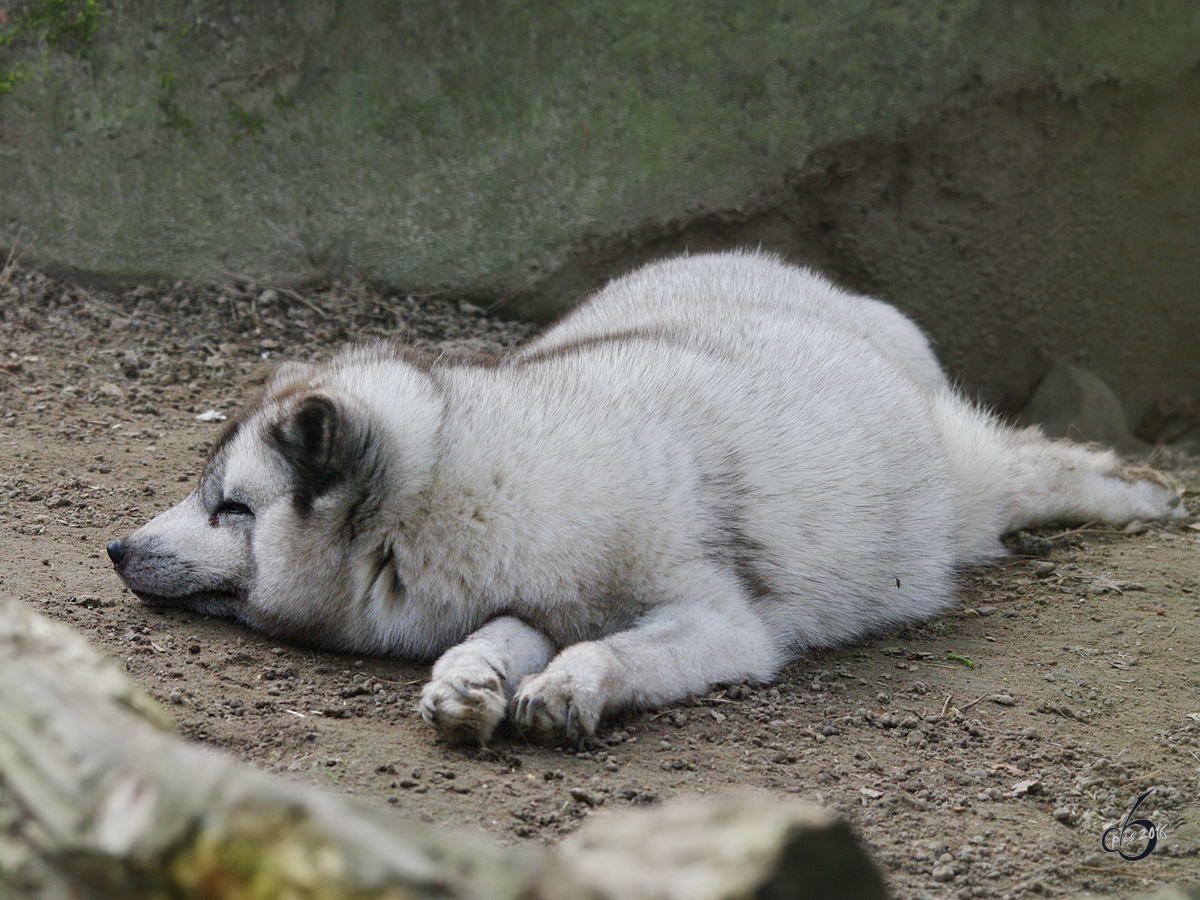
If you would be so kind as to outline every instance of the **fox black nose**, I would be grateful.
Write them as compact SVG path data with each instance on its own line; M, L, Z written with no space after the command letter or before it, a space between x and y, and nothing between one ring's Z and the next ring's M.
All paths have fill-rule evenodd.
M108 555L114 565L119 565L125 557L125 549L121 540L117 539L108 543L106 549Z

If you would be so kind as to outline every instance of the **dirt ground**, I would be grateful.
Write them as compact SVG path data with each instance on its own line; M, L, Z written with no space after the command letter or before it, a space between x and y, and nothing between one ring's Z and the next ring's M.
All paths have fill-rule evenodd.
M557 841L591 815L680 796L746 790L805 798L843 813L861 833L899 898L981 898L1137 894L1152 886L1200 879L1200 532L1181 524L1119 534L1093 529L1040 535L1010 561L964 574L961 609L945 617L793 663L774 686L729 686L672 708L607 723L595 741L578 750L532 746L516 733L504 733L486 750L451 749L413 711L427 668L396 660L337 656L267 641L226 621L141 607L112 573L103 548L189 492L222 425L196 419L210 409L226 414L253 395L277 359L320 357L348 341L383 334L434 346L500 349L528 331L444 298L382 297L363 285L342 284L295 291L236 281L223 290L153 284L101 289L9 266L0 286L0 589L73 626L114 657L175 715L183 735L269 770L440 825L481 829L502 844ZM1135 815L1155 823L1158 845L1148 857L1133 863L1101 848L1102 832L1124 821L1139 796L1153 789ZM1195 491L1200 488L1200 460L1162 457Z

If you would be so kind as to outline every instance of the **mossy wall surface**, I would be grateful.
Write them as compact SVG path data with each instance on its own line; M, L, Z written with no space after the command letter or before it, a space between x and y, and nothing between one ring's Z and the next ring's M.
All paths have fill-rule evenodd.
M36 239L28 258L44 264L121 277L214 278L228 272L272 279L347 272L413 291L445 289L484 299L509 298L518 312L546 316L625 264L613 248L654 246L659 230L686 235L696 222L747 222L778 197L807 216L792 187L829 164L828 150L873 138L892 148L907 129L938 121L953 98L1018 94L1031 79L1066 111L1098 85L1170 99L1200 58L1200 8L1191 0L998 0L844 0L562 3L557 0L382 0L235 2L100 1L100 24L83 47L27 38L0 50L0 74L17 70L24 76L0 100L0 246ZM885 201L852 252L844 240L839 254L794 228L789 235L733 229L723 245L760 240L793 257L830 264L842 279L902 301L920 290L882 273L928 274L964 237L960 226L939 237L939 216L989 215L988 199L953 177L955 151L994 161L994 178L1015 195L1034 164L1010 153L1011 139L981 130L971 146L930 153L920 177L944 203L896 213ZM1034 222L1035 246L1019 232L987 235L1021 271L1049 237ZM880 218L920 224L920 241L871 243ZM939 277L931 309L970 308L987 299L956 295ZM1176 166L1180 135L1129 150ZM1116 119L1095 126L1100 142L1126 128ZM1174 228L1197 228L1194 214L1176 209ZM1092 252L1103 234L1084 247L1059 248L1060 256ZM1046 135L1035 128L1028 146L1042 147ZM900 250L913 256L884 263L881 256ZM10 23L34 2L11 7Z

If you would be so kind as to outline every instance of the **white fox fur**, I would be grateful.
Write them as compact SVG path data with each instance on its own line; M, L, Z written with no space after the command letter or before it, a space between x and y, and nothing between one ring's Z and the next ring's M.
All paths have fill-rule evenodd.
M284 365L221 442L193 495L110 548L118 573L143 600L234 616L266 632L332 648L438 659L420 703L423 716L453 741L486 741L507 716L521 728L571 738L592 733L607 713L667 703L723 681L771 679L785 661L808 648L844 643L873 630L938 614L952 603L956 570L1001 555L1000 534L1039 523L1169 518L1185 515L1177 494L1151 473L1129 473L1112 455L1003 426L950 387L920 329L889 305L843 292L818 276L759 253L731 253L661 261L615 281L536 341L495 361L434 358L384 345L345 351L322 366Z

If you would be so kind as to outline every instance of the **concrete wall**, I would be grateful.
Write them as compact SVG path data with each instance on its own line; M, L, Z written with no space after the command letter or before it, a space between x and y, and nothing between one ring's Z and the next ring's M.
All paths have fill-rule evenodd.
M954 371L991 401L1018 395L1052 354L1098 368L1135 409L1159 389L1194 388L1197 266L1197 62L1200 58L1200 13L1192 0L991 0L845 0L560 3L555 0L180 2L99 2L103 15L90 39L53 45L28 34L0 52L0 75L20 68L25 78L0 99L0 245L36 241L28 257L45 265L113 276L206 279L236 273L272 278L356 273L411 291L450 290L544 317L636 260L679 249L761 242L901 304L935 332Z
M1192 70L1165 89L1107 79L1068 94L1044 75L1010 80L999 86L980 81L967 84L915 121L882 133L838 142L813 153L779 185L738 209L676 219L590 242L556 272L545 297L568 296L644 259L734 245L760 246L834 274L841 283L891 301L912 314L934 339L940 358L967 389L1008 413L1018 412L1056 360L1089 369L1113 387L1134 425L1153 399L1200 394L1200 72ZM530 297L528 309L547 312Z

